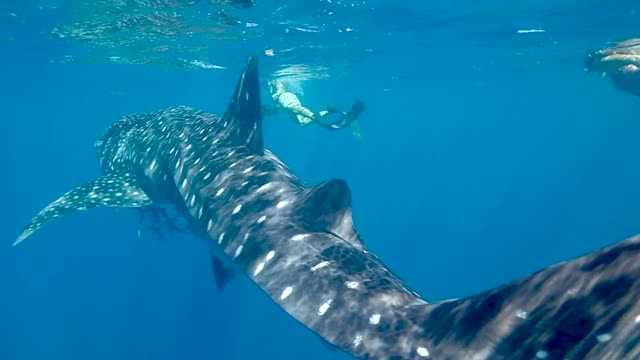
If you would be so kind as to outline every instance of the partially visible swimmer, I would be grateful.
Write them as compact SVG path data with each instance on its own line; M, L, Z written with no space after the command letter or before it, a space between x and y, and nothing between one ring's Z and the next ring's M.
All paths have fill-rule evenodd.
M361 135L357 118L364 109L365 105L362 101L356 100L348 112L344 112L332 107L328 107L324 110L319 111L315 113L306 107L302 105L300 100L294 93L287 91L283 83L277 80L273 80L268 82L270 92L276 106L274 107L263 106L263 114L267 116L272 116L277 114L280 110L284 110L291 119L300 126L306 126L313 123L325 128L335 130L350 127L353 133L357 138L361 138ZM339 119L329 122L324 118L334 114L339 114Z
M593 72L600 73L602 77L609 77L616 88L627 93L640 97L640 37L623 41L616 42L613 46L587 54L585 58L585 71L589 73Z

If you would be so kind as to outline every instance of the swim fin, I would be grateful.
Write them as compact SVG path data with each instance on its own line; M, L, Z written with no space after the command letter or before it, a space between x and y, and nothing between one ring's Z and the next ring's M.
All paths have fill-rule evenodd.
M349 124L356 120L360 115L365 108L365 104L363 101L357 100L356 100L344 118L346 123Z
M345 128L354 122L359 116L365 108L365 103L359 100L356 100L348 112L342 117L338 120L334 122L330 123L325 123L316 121L317 124L328 129L332 129L336 130Z

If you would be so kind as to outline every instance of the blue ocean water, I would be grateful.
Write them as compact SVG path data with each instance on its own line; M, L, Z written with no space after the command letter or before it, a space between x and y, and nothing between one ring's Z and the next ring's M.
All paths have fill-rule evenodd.
M140 43L153 36L142 34L133 47L125 47L122 39L104 41L53 36L52 29L69 22L80 3L56 2L55 0L0 2L0 190L4 199L0 215L0 359L339 359L348 357L330 350L312 333L289 317L244 276L234 279L222 293L216 292L208 253L196 238L137 236L137 215L131 209L96 209L59 219L18 247L10 247L22 227L40 209L63 193L100 174L92 142L114 121L127 114L189 104L212 112L223 113L243 64L250 55L258 55L264 81L280 75L305 94L300 97L313 109L329 104L346 108L356 98L368 104L360 120L363 138L359 141L347 131L332 132L317 127L298 128L283 116L265 119L265 144L309 184L343 177L352 189L354 221L365 242L398 275L428 300L464 297L640 233L640 163L637 163L640 101L616 90L604 79L585 75L581 61L586 51L606 42L637 36L640 6L634 1L523 1L516 3L457 1L263 1L250 10L229 9L241 24L231 29L229 38L207 39L208 49L161 55L141 51ZM174 48L197 46L203 41L170 34L162 38ZM114 61L127 56L147 61L139 65ZM293 64L306 69L301 75L286 75ZM173 60L212 66L178 67ZM86 10L105 3L83 1ZM96 33L97 40L106 40L110 32ZM192 17L211 12L201 8Z

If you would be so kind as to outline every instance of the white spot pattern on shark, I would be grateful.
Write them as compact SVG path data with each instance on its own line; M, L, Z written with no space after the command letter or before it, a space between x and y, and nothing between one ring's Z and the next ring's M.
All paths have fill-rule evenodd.
M227 110L222 117L184 106L128 116L113 124L95 144L103 176L67 193L46 207L28 223L16 241L16 245L54 219L72 212L98 206L133 207L142 212L158 213L165 204L176 211L176 216L167 221L174 227L197 235L234 266L249 277L285 311L334 346L355 357L372 360L459 359L507 359L516 360L578 358L585 360L634 358L640 355L640 335L638 322L640 289L640 238L631 238L598 251L548 268L499 287L465 298L428 303L387 268L361 241L352 221L351 194L346 182L335 179L308 188L274 155L263 147L260 93L256 59L252 58L242 74ZM219 288L226 282L229 274L215 255L212 261ZM187 225L178 225L181 218Z

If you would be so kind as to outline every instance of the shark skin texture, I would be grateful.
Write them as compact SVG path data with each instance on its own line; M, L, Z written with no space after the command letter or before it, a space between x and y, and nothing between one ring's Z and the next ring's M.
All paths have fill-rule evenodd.
M210 246L214 258L213 269L221 274L218 285L225 282L226 271L215 259L231 264L235 271L245 274L283 310L334 347L356 358L374 360L426 359L449 360L527 360L536 359L627 360L640 359L640 237L633 237L586 255L554 265L496 288L464 298L429 303L396 276L363 243L352 221L351 194L346 182L337 178L309 187L264 146L257 60L252 56L244 68L226 112L220 116L184 106L124 117L109 128L96 144L102 176L63 195L36 215L16 240L16 245L53 220L64 215L98 206L129 207L156 217L169 207L176 216L156 220L167 226L196 235ZM185 219L186 225L177 225L175 218Z

